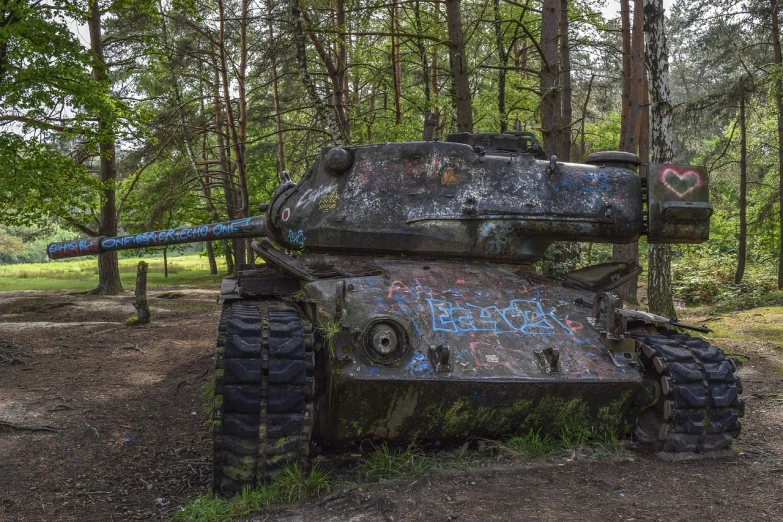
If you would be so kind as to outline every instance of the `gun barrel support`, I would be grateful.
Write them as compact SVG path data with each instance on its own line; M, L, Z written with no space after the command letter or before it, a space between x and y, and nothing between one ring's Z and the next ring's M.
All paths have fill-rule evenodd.
M254 216L246 218L225 222L184 227L117 237L95 237L63 242L50 243L47 248L47 254L52 259L59 259L100 254L111 251L152 247L215 240L241 238L256 238L266 236L265 216Z

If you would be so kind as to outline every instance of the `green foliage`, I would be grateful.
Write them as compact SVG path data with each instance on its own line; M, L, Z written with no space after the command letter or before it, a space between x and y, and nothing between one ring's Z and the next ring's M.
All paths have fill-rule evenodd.
M46 250L48 243L76 239L78 234L64 229L55 223L50 223L43 227L32 226L12 227L0 226L0 265L23 263L44 263L48 261Z
M51 145L24 139L21 135L0 132L0 163L3 167L0 171L0 223L7 225L34 225L45 226L52 216L85 216L92 203L96 201L97 191L100 187L99 182L91 177L83 165L77 165L68 157Z
M588 444L591 439L591 430L584 426L574 425L567 425L562 427L559 436L559 446L565 449L573 449L580 448Z
M316 463L309 471L302 473L296 465L284 468L271 484L262 484L255 488L244 488L241 493L230 499L215 496L212 492L200 496L184 505L176 515L172 518L172 522L231 522L250 515L257 515L272 507L300 502L308 498L319 498L330 493L332 486L332 480L329 474L322 471Z
M556 440L549 434L541 436L540 432L531 430L526 434L522 436L516 436L506 440L504 444L508 447L516 450L523 459L528 460L532 460L547 456L556 449Z
M758 262L747 264L744 279L738 284L734 283L736 264L736 255L716 253L709 254L702 251L701 255L686 254L674 259L672 267L673 275L673 289L676 298L689 305L710 305L717 311L749 308L756 305L767 293L776 288L776 268L771 262L763 263Z
M358 465L358 474L361 480L368 482L375 482L383 480L388 480L403 476L416 477L433 467L434 461L427 457L413 442L404 448L391 449L387 443L383 442L364 460Z

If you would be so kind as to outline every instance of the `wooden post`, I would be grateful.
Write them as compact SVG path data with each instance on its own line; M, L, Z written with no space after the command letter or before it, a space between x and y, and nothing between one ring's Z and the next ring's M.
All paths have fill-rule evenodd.
M148 265L145 261L139 261L137 268L137 276L136 280L134 306L137 312L138 319L136 324L147 324L150 322L151 316L149 304L146 292Z

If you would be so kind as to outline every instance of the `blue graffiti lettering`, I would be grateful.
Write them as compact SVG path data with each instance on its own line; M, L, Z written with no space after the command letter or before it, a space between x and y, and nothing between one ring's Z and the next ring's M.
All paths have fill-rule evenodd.
M306 238L302 230L294 231L289 229L288 234L288 239L289 243L303 247L305 242Z
M525 334L553 334L561 332L571 334L571 330L566 326L565 321L556 317L553 312L545 312L540 302L533 300L511 300L507 308L500 310L497 306L481 307L466 303L463 307L447 301L427 298L432 315L432 330L455 333L489 331L497 334L519 332Z

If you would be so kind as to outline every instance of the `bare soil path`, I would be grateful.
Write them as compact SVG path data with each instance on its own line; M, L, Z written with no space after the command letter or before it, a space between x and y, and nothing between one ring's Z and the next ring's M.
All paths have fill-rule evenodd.
M217 290L174 288L152 293L153 325L131 329L122 323L133 311L131 294L109 298L66 293L0 292L0 521L85 521L167 520L186 500L208 490L211 470L203 388L211 369L215 327L219 309L214 300ZM507 462L488 467L429 474L414 481L396 481L376 486L337 492L326 499L269 513L267 519L283 521L358 521L659 520L671 521L716 520L783 520L783 336L769 334L770 325L782 324L765 312L763 316L748 314L730 320L741 321L747 340L726 340L721 344L727 352L747 355L741 370L747 407L743 432L734 450L713 458L668 458L642 453L626 453L614 460L592 460L576 454L544 463L511 465ZM755 319L762 334L754 338Z

